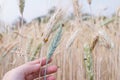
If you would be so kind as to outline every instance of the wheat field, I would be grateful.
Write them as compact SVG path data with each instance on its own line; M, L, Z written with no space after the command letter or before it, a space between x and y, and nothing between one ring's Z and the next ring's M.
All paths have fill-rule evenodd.
M119 70L120 64L120 18L116 13L113 17L109 18L98 17L90 16L90 19L84 20L82 18L82 14L77 10L81 7L77 4L77 0L73 0L74 14L74 19L68 18L64 18L65 12L65 10L59 9L54 13L46 23L43 22L33 21L32 22L27 24L23 24L22 27L18 27L18 28L11 31L8 31L0 34L0 79L3 79L2 78L6 72L13 68L32 60L38 59L43 57L47 57L49 52L49 47L54 38L58 44L56 48L51 57L52 57L53 61L50 65L52 64L56 64L59 68L57 73L52 74L56 76L56 80L120 80L120 68ZM60 37L61 38L56 39L53 37L58 34L60 26L62 30Z

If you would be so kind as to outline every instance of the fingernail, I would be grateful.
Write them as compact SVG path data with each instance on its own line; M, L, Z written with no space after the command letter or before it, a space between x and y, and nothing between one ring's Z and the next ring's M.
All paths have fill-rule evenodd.
M37 64L34 66L39 67L40 67L40 64Z

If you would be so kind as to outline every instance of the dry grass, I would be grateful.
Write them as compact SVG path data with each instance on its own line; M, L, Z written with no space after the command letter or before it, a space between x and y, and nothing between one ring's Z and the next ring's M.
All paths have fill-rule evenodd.
M76 20L69 20L62 25L64 25L60 42L54 53L53 57L53 61L52 64L56 64L59 68L58 72L55 75L57 79L58 80L120 80L120 68L119 70L120 64L120 26L120 22L118 22L118 18L113 18L109 19L103 20L94 19L95 24L91 23L91 20L93 21L93 19L87 19L89 20L83 21L82 21L81 25L84 27L79 27ZM60 8L50 20L48 23L42 23L39 25L35 25L38 23L27 24L20 28L20 32L19 34L19 30L15 30L12 32L4 33L0 35L0 73L0 79L2 79L3 75L9 70L26 62L30 60L32 60L46 56L47 56L47 51L52 39L55 34L58 27L55 29L56 24L63 22L61 18L63 17L63 12ZM76 16L79 15L78 11L77 13L76 11ZM87 44L87 46L83 45Z

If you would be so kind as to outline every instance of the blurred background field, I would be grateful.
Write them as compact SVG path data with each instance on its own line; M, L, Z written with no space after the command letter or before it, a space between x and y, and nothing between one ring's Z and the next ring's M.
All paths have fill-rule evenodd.
M9 70L22 64L32 60L37 59L48 56L47 53L49 52L49 48L51 41L53 41L54 37L58 32L60 27L62 27L62 33L61 38L57 47L55 51L52 56L53 60L52 64L56 64L59 68L57 73L52 75L56 75L56 80L120 80L120 68L119 70L120 64L120 10L118 7L115 12L115 13L110 16L112 17L100 16L95 16L89 13L82 13L81 11L82 5L78 4L78 0L72 0L73 13L67 15L66 12L68 8L53 7L49 10L45 16L42 16L35 18L29 22L27 22L24 18L24 8L25 4L24 0L20 0L19 8L21 16L11 25L6 24L1 21L0 28L1 29L0 36L0 79L2 79L3 75ZM88 0L89 9L91 9L91 0Z

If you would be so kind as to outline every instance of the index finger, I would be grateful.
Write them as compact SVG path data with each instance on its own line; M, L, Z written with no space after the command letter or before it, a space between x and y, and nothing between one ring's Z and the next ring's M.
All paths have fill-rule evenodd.
M37 64L41 64L41 66L47 65L46 64L47 59L45 58L40 59L42 60L38 59L34 61L29 62L28 64L32 65ZM49 63L53 60L51 59L47 62Z

